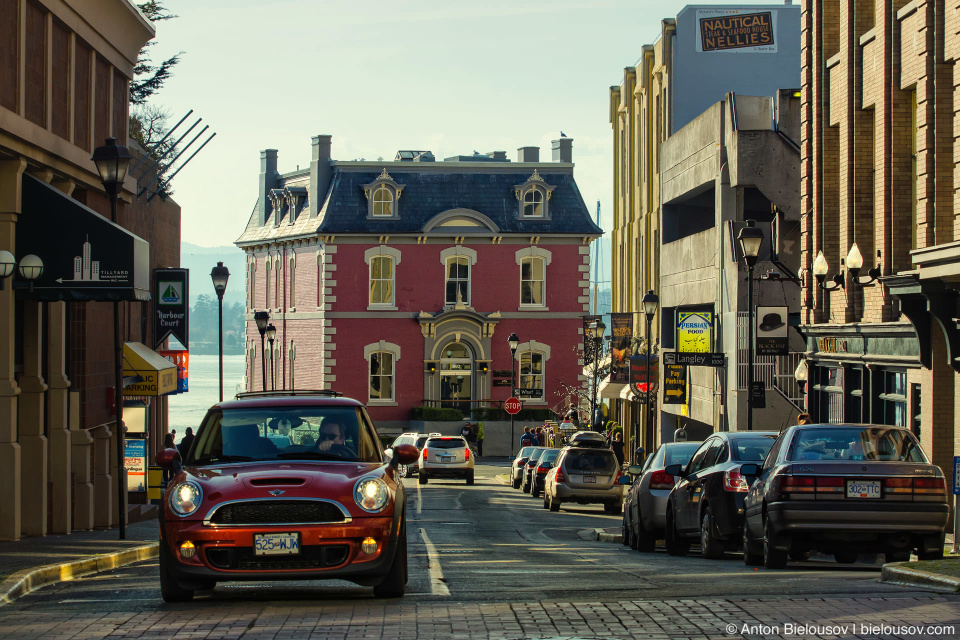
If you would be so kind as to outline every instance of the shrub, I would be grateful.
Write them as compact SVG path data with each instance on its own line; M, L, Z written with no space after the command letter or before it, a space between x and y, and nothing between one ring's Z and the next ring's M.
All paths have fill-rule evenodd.
M508 419L509 415L499 407L481 407L473 409L473 417L478 421L498 421Z
M527 409L522 409L516 416L516 420L525 421L530 421L543 422L547 420L556 420L557 416L553 411L547 408L531 408Z
M411 420L434 421L458 421L463 419L463 414L461 410L456 408L446 408L425 406L423 407L413 407L411 410Z

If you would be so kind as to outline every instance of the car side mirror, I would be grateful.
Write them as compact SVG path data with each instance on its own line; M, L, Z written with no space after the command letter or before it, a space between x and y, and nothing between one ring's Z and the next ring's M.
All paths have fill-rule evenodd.
M412 464L418 460L420 453L418 449L415 446L407 444L399 445L393 450L393 454L390 460L390 464L394 466L398 464Z
M631 485L632 483L632 479L628 476L622 476L618 479L617 483L620 485Z
M631 475L636 476L642 474L643 467L640 465L632 465L628 467L627 472Z
M667 466L664 470L665 473L672 476L682 477L686 475L681 464L672 464Z
M155 461L157 465L164 469L179 471L181 465L179 452L175 449L168 448L160 451L157 455Z
M741 465L740 470L741 475L748 476L758 476L760 473L760 465L753 463L749 463Z

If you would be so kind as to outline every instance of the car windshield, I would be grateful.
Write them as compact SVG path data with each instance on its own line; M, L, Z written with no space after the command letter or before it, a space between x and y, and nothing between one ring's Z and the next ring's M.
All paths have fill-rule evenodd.
M612 451L607 450L595 451L569 451L565 458L564 465L568 472L593 471L606 471L613 472L617 465L616 458Z
M427 441L426 446L427 449L461 449L466 448L465 441L461 438L446 438L444 439L431 439Z
M681 443L665 447L664 452L663 468L664 467L674 464L686 465L694 453L699 447L701 443L696 442L690 443Z
M524 459L528 458L530 453L533 451L534 447L522 447L517 455L517 459Z
M904 429L884 427L853 426L849 427L823 427L799 429L795 433L787 455L787 460L794 461L829 459L843 461L876 461L927 462L915 437Z
M544 452L539 459L539 462L543 463L546 462L553 462L557 457L559 453L559 449L551 449L543 451Z
M773 435L762 437L731 438L732 447L734 460L742 462L759 462L763 461L776 439Z
M344 406L284 406L217 410L209 411L197 434L195 442L185 461L185 465L197 465L255 461L334 460L357 462L383 462L383 455L381 446L375 432L358 407Z
M540 448L536 448L529 454L528 462L534 462L538 460L542 454L546 449Z

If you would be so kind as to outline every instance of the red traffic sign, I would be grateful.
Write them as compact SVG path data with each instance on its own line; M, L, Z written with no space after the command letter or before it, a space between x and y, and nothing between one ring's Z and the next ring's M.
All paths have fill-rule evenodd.
M522 408L522 402L518 398L512 397L504 402L504 408L508 414L513 415L517 414Z

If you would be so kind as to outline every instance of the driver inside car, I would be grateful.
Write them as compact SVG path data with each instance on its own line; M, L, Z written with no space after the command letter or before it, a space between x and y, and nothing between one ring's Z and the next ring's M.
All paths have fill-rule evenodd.
M323 451L329 451L335 445L344 446L345 442L345 438L342 426L338 423L325 420L320 427L318 450Z

